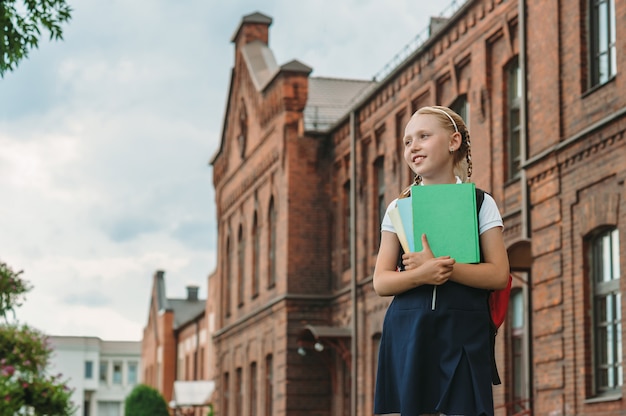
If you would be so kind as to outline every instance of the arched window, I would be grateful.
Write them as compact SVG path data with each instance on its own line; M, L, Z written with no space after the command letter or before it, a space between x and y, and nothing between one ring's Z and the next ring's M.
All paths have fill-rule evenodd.
M374 246L376 252L381 238L381 224L387 208L385 193L386 193L385 182L385 172L384 168L385 164L384 156L379 156L374 163L375 178L376 182L375 210L377 213L377 221L374 225L376 230L375 239L376 244Z
M508 181L518 178L520 174L521 158L521 105L522 83L522 75L517 56L505 68L507 83L507 109L506 113L507 121L506 125L507 129L506 133L507 137L506 151L507 167L506 177Z
M257 372L257 363L253 361L250 365L249 386L249 399L250 413L249 411L250 416L257 416L258 387Z
M269 416L273 415L273 358L272 354L267 354L265 361L265 415Z
M244 236L243 227L244 226L240 225L238 233L238 251L237 256L238 262L237 273L238 295L238 307L243 306L244 302L244 284L245 250L245 241Z
M223 287L223 299L224 311L225 317L229 317L231 313L231 296L232 268L230 262L231 257L230 252L231 248L230 237L227 237L225 249L225 254L223 257L224 272L223 274L224 278Z
M620 255L618 230L614 228L603 230L595 234L590 238L588 247L590 263L589 268L592 297L591 301L592 311L593 356L594 370L594 391L596 395L620 393L623 382L621 304L620 279Z
M225 372L223 375L222 398L223 402L222 403L222 411L224 415L228 415L229 413L230 386L229 373Z
M252 255L252 274L251 294L252 298L257 297L259 293L260 255L260 233L258 227L258 216L256 211L253 216L252 231L253 246Z
M510 360L510 379L509 396L508 400L511 404L514 414L520 413L529 409L529 389L527 377L528 373L527 338L527 328L526 309L524 297L524 291L520 288L515 288L511 290L508 314L509 335L510 350L509 348Z
M276 282L276 259L277 237L277 231L276 227L277 215L273 197L272 197L270 201L268 212L268 287L271 288L275 286Z

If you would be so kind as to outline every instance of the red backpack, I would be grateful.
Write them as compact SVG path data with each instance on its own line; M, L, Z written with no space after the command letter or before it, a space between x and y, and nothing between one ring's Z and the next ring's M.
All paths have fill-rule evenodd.
M509 274L508 284L505 288L491 291L488 299L489 307L492 323L497 331L504 321L508 310L508 306L512 282L512 276Z

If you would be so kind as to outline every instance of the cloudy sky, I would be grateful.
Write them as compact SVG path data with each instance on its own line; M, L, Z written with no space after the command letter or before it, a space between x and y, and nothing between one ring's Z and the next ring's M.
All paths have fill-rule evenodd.
M409 0L268 0L264 1L168 0L68 0L74 11L61 43L44 40L16 70L0 80L0 260L23 272L34 287L17 313L18 319L51 335L95 336L108 340L140 340L147 319L152 276L156 270L165 270L167 297L184 297L186 284L199 285L201 298L207 295L207 277L216 267L216 222L210 160L218 148L234 52L230 39L244 15L259 11L273 18L269 43L279 65L295 58L313 68L312 76L370 79L426 28L430 16L440 14L446 7L438 3Z

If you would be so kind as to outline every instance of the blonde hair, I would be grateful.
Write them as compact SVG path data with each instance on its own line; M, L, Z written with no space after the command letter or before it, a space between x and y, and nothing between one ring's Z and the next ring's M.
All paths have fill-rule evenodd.
M427 106L419 109L412 115L431 115L437 118L442 127L448 129L452 133L458 132L461 136L461 143L459 149L454 152L454 174L460 178L464 182L469 182L472 172L471 150L470 135L464 120L455 112L448 107L440 106ZM410 186L401 193L400 198L406 197L410 196ZM419 185L422 179L419 175L416 174L413 185Z

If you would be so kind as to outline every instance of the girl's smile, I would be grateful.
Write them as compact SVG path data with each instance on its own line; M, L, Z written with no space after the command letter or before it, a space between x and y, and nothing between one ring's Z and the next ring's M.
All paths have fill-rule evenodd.
M458 134L451 133L440 125L439 121L435 116L424 114L415 114L406 126L404 139L404 156L405 160L414 173L421 176L424 183L452 183L456 182L453 171L454 158L450 151L452 149L456 150L459 145Z

